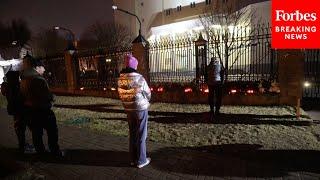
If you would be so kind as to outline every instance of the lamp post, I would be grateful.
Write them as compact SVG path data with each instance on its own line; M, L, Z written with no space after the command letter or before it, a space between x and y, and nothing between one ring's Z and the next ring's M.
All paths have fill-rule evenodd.
M68 50L70 54L72 54L76 51L76 47L75 34L69 29L59 26L55 26L54 29L56 30L60 30L68 32L72 39L71 38L71 42L69 41L67 49L67 52Z
M145 43L146 41L144 37L142 36L141 31L141 22L138 16L137 15L122 9L117 7L118 6L113 5L112 8L113 10L117 10L125 13L135 17L138 21L139 23L139 34L137 38L132 42L134 43L138 43L140 42Z

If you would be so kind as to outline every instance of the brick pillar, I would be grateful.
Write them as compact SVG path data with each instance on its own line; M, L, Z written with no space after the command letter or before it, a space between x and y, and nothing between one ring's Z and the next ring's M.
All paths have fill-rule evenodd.
M144 42L133 42L132 50L133 56L137 58L138 62L138 67L137 71L141 74L142 74L144 78L145 78L149 85L150 79L150 74L149 64L148 49Z
M304 55L303 51L299 50L280 50L278 53L278 59L279 63L278 65L278 69L280 89L280 104L289 105L297 107L297 117L301 116L300 115L300 101L302 97L303 90L304 70Z
M75 63L74 61L75 57L74 53L72 56L68 51L65 51L64 55L65 59L65 66L67 82L67 89L68 93L74 93L77 87L76 80L76 72Z

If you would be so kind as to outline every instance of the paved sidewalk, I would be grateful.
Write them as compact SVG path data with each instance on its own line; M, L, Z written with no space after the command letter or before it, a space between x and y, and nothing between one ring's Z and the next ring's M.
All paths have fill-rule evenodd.
M216 179L320 179L320 152L316 151L268 150L259 150L259 145L232 144L228 145L187 148L175 147L160 144L152 142L148 142L148 151L152 161L150 165L142 169L133 168L129 166L128 142L128 138L96 133L83 129L63 125L59 125L60 143L62 149L66 149L66 157L61 160L55 160L48 158L39 158L33 155L22 157L15 152L16 142L11 117L7 116L4 109L0 109L0 152L2 156L0 158L0 169L5 169L1 166L8 166L16 162L20 166L31 168L38 174L42 174L45 179L197 179L201 180ZM6 164L4 156L12 161ZM13 176L12 172L4 175ZM2 178L0 170L0 179Z

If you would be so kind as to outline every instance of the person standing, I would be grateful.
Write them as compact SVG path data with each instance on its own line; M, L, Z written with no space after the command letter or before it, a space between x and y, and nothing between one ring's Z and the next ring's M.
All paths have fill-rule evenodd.
M8 114L13 116L14 122L14 127L16 135L17 135L19 152L22 153L35 153L34 149L30 144L26 143L25 133L28 126L29 130L31 130L29 120L23 116L24 107L23 106L23 101L22 96L20 92L19 71L11 71L11 70L6 73L5 78L6 76L6 91L5 95L7 100L7 110Z
M222 68L220 62L218 58L211 58L210 64L208 65L207 70L207 83L209 91L208 98L208 102L210 106L210 112L216 116L217 116L220 114L220 110L222 99L222 87L223 73Z
M64 156L63 155L58 144L58 131L55 114L51 109L53 100L53 95L50 91L47 82L43 77L45 70L44 66L41 61L33 59L32 58L31 63L32 67L24 71L21 76L22 80L21 83L22 87L21 89L24 96L24 103L27 111L26 115L30 120L32 132L33 143L38 154L42 154L46 152L42 137L43 135L43 129L45 129L47 133L48 138L48 142L50 153L58 157Z
M127 119L129 126L129 149L131 161L131 165L135 165L139 168L142 168L150 163L151 159L146 156L146 141L147 135L148 113L148 109L150 105L151 93L150 89L145 79L141 74L137 73L137 69L138 63L137 59L131 55L127 55L125 62L126 68L120 72L120 76L118 80L118 90L119 96L125 109L127 115Z

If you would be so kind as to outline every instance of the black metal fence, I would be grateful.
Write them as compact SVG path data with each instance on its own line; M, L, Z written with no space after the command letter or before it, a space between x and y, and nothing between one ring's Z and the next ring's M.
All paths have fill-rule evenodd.
M276 52L271 49L271 27L268 25L262 26L239 28L235 28L232 33L235 33L227 39L222 35L221 30L211 31L212 34L203 33L205 36L210 37L208 42L201 46L196 45L199 40L197 36L188 34L181 36L169 37L157 39L150 42L149 56L150 68L150 78L151 82L190 82L194 81L198 78L202 79L205 74L205 67L209 64L210 58L215 57L220 58L226 68L226 78L229 81L258 81L262 79L268 80L277 78L277 67ZM206 62L201 62L201 59L206 59Z
M235 28L235 30L232 30L233 35L229 33L231 37L226 39L221 36L212 36L216 38L211 38L209 42L209 59L212 57L216 57L221 58L226 68L226 74L228 81L258 81L261 79L267 80L276 78L277 69L276 52L271 49L271 27L268 25L264 26L247 27L243 27ZM221 34L219 30L214 33Z
M123 49L121 50L114 50L110 51L100 50L93 50L79 51L75 54L73 58L76 80L77 80L76 85L77 89L91 89L104 90L114 88L116 87L117 79L121 70L123 67L123 62L125 54L132 54L131 49ZM59 88L67 88L67 79L66 64L64 55L62 54L52 57L47 57L41 58L45 65L46 70L45 74L45 78L46 78L50 87Z
M148 55L149 59L150 79L151 83L160 83L173 82L178 83L203 82L206 71L206 67L212 57L220 58L226 69L226 80L235 82L242 81L242 82L277 79L277 66L276 51L271 49L271 26L263 26L240 28L233 29L232 35L228 39L224 38L219 29L215 32L210 32L218 34L210 34L202 33L205 37L209 37L207 41L197 35L187 34L180 36L175 36L162 38L149 41ZM123 49L121 50L96 50L78 51L74 57L75 74L77 81L77 88L96 89L102 89L115 88L117 79L123 66L124 55L132 53L132 49ZM58 56L53 58L46 58L47 76L50 86L57 87L67 87L64 56ZM319 51L310 51L306 61L310 62L305 68L314 68L319 67ZM312 77L319 77L319 68L313 72ZM313 62L314 57L318 57L317 61ZM311 91L317 93L319 89ZM314 80L319 83L319 78Z
M305 80L303 96L305 98L315 98L320 99L320 50L318 49L316 50L306 50L305 53L304 69L305 75Z
M178 37L170 37L162 38L158 40L151 41L149 45L149 55L150 77L150 82L190 82L195 78L196 68L195 50L194 43L195 38L192 35L186 35Z
M116 87L117 79L121 70L123 67L123 60L125 55L131 53L131 49L126 49L118 51L86 51L78 52L76 57L76 62L75 66L77 71L76 74L78 82L77 85L80 88L93 89L97 89L104 90Z
M67 86L67 78L65 64L65 60L63 54L52 57L48 57L42 58L42 60L44 63L46 69L45 76L47 80L50 87L57 87L66 88Z

